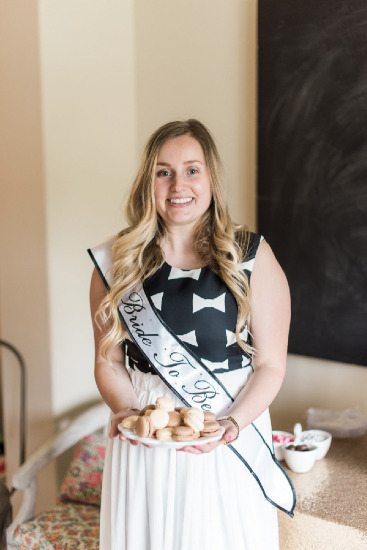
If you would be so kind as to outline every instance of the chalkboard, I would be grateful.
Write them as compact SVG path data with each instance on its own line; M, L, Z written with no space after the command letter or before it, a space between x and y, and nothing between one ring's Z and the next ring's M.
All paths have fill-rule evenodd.
M363 0L259 0L258 115L258 228L272 247L289 280L292 298L292 319L289 348L292 353L367 366L367 2Z

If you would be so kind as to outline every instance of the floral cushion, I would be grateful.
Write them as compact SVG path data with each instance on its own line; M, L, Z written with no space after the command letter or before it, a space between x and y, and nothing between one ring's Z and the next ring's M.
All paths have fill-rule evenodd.
M23 523L15 529L14 538L14 542L17 548L25 550L68 550L72 549L85 550L98 550L99 546L99 507L70 503L57 506L55 509L41 514L34 519Z
M106 436L101 434L91 434L78 443L73 459L70 464L65 477L63 481L59 497L59 501L64 502L72 501L77 503L90 504L100 506L101 494L102 473L105 454L105 440Z

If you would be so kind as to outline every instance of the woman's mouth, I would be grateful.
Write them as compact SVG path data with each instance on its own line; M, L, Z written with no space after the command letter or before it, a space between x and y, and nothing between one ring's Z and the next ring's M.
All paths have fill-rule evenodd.
M185 205L190 203L195 199L192 197L187 197L185 198L175 198L167 199L168 202L172 205Z

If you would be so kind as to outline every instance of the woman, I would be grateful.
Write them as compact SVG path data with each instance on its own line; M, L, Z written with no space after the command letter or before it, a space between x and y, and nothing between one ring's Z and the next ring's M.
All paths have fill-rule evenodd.
M158 129L149 140L129 198L127 210L129 225L115 240L90 251L96 265L91 282L91 306L96 348L95 376L100 393L112 411L110 437L107 447L103 484L101 515L101 550L172 550L201 549L271 550L278 548L276 505L292 514L294 506L293 491L271 452L271 428L267 409L280 389L285 372L290 310L289 291L285 277L268 244L258 236L233 225L223 199L220 160L211 134L199 121L171 122ZM157 447L148 448L119 434L117 426L122 419L156 400L159 396L169 396L179 405L196 405L225 417L219 423L225 428L222 438L216 442L184 448L182 452ZM284 506L279 494L289 489L291 502ZM127 342L128 365L121 343Z

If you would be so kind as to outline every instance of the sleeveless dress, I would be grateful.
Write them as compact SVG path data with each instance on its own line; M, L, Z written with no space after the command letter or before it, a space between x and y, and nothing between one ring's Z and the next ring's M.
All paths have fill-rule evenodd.
M100 530L100 550L240 550L278 550L277 509L265 499L254 477L230 450L223 444L210 453L199 455L157 447L151 449L108 438L103 476ZM165 322L203 363L215 373L226 373L229 388L233 378L238 386L239 376L244 385L253 371L250 359L237 344L234 333L237 315L237 306L234 298L220 278L206 267L193 270L181 270L165 264L143 286ZM128 346L130 357L127 368L141 407L154 403L159 396L171 397L177 406L183 405L158 376L144 366L139 370L137 364L136 350ZM249 252L243 267L249 279L261 239L259 235L251 234ZM272 430L269 421L268 434Z

